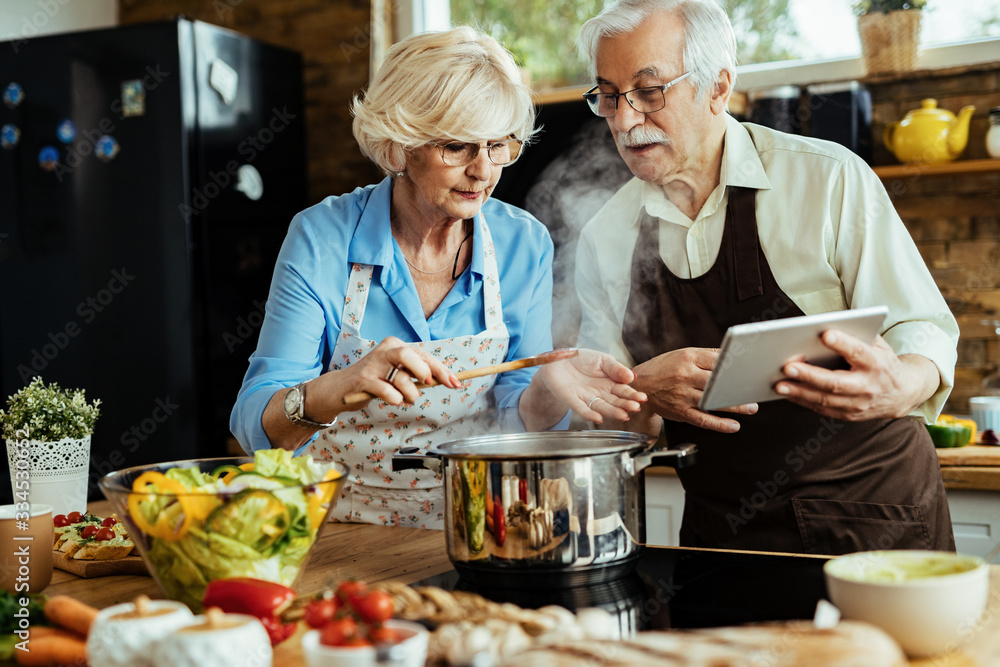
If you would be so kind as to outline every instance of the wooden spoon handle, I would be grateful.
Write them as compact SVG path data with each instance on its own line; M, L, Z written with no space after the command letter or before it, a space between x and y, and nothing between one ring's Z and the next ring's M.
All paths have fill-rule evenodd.
M494 365L466 370L455 374L460 381L525 368L542 365L577 356L580 351L576 348L561 348L544 353ZM343 399L343 404L351 404L369 400L375 397L368 392L362 391L346 395ZM436 380L432 379L429 383L418 383L414 386L420 389L441 384Z

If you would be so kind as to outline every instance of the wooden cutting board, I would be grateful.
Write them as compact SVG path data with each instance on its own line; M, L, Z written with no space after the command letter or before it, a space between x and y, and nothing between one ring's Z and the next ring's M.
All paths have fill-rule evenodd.
M960 448L940 448L936 450L941 466L1000 466L1000 446L990 445L968 445Z
M127 556L123 558L112 560L85 560L65 558L63 552L53 551L53 567L63 570L84 578L92 578L113 575L149 575L141 556Z

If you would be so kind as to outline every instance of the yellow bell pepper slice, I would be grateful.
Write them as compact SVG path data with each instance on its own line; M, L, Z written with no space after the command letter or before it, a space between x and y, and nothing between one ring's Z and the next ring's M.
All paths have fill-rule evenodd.
M311 530L317 530L321 525L328 509L325 505L331 502L338 486L334 484L327 484L308 496L307 511L309 517ZM341 475L336 469L330 468L320 482L327 482L339 479Z
M130 516L139 528L148 535L169 541L176 541L185 536L198 510L192 511L191 492L181 483L155 471L149 471L139 476L133 484L133 491L128 500L128 508ZM147 487L153 484L159 493L175 494L181 508L180 523L174 522L166 512L161 512L153 525L148 522L139 506L141 502L147 501Z

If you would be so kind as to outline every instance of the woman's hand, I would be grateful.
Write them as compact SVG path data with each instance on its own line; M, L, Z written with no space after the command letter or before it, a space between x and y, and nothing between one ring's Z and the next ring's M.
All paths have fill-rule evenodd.
M396 337L388 337L361 359L342 370L324 374L314 382L324 381L329 387L323 390L336 404L338 411L357 410L371 399L351 404L343 404L344 397L351 393L366 392L391 405L412 404L419 400L420 392L415 386L415 382L427 382L433 379L450 388L461 388L461 381L441 362L419 347L406 344Z
M628 422L629 414L638 412L646 400L646 395L630 386L635 377L632 371L607 354L581 348L577 357L541 366L520 399L519 412L527 430L543 430L552 426L570 409L585 419L600 424L606 418Z
M424 382L433 378L445 386L458 389L462 383L443 364L418 347L409 345L394 337L388 337L358 361L344 369L325 373L307 383L303 411L304 416L313 421L323 423L331 421L340 413L360 409L372 399L349 404L342 402L348 394L366 392L389 404L396 405L416 402L421 394L415 386L416 381ZM294 449L305 443L316 432L316 428L294 424L284 415L283 402L287 388L274 393L265 410L262 422L272 446Z

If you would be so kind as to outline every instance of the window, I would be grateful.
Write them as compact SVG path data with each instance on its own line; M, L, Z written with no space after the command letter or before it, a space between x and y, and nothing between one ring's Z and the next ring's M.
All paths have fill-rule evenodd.
M580 26L604 7L604 0L411 0L420 4L447 3L452 24L474 25L491 34L508 47L530 75L533 85L538 89L590 83L586 66L576 54L575 38ZM818 60L859 56L860 46L853 8L854 0L718 0L732 19L739 47L739 65L800 59ZM1000 0L929 0L922 23L922 47L1000 36Z

